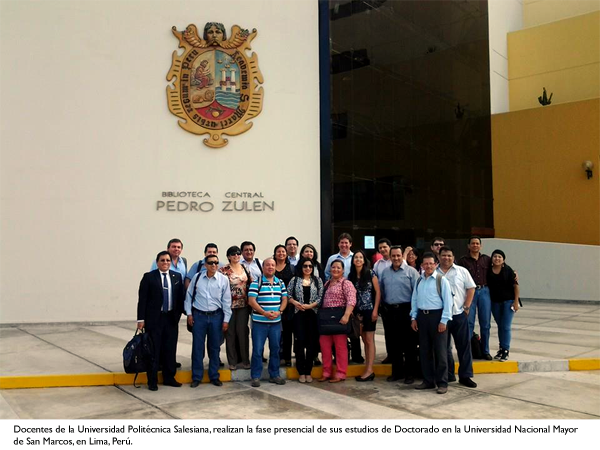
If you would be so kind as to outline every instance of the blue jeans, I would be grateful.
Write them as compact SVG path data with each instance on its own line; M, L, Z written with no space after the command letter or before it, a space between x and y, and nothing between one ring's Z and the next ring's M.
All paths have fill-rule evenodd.
M511 334L511 328L514 312L511 308L514 302L513 300L507 300L502 302L492 302L492 310L493 316L497 324L498 328L499 344L501 349L510 350Z
M218 314L211 315L205 315L200 313L196 308L192 311L194 322L192 332L193 337L192 350L192 381L202 381L204 372L203 360L205 353L205 344L207 336L208 338L208 347L209 365L208 374L211 381L219 379L219 360L220 348L222 340L222 330L224 314L221 309Z
M260 379L263 367L262 362L262 356L267 337L269 341L269 353L268 371L271 378L279 377L280 355L279 357L281 335L282 331L281 326L281 322L273 323L266 323L252 322L252 338L253 346L251 364L251 379Z
M480 329L480 333L481 341L485 354L489 354L490 324L491 326L491 302L489 290L488 286L483 287L475 290L475 294L471 306L468 319L469 331L469 338L472 336L475 328L475 317L477 312Z

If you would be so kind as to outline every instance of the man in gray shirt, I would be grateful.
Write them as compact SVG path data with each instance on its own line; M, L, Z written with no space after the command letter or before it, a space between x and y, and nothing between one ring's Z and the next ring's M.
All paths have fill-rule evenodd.
M391 267L384 270L379 281L382 295L381 312L384 327L386 344L392 364L392 375L386 379L391 382L403 379L405 384L412 384L419 370L418 359L418 334L412 330L410 314L412 293L420 274L403 260L401 246L392 246L390 251Z

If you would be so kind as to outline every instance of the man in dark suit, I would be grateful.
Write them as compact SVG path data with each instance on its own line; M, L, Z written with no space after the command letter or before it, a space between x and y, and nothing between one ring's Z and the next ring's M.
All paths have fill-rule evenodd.
M159 363L162 362L163 368L163 384L169 386L180 387L181 383L175 380L176 366L176 355L178 322L183 311L183 303L185 295L184 285L181 275L177 272L169 270L171 262L170 254L166 251L161 251L157 256L156 260L158 269L145 273L140 283L137 314L138 322L138 329L145 328L150 335L154 346L154 363L147 373L149 390L157 391L157 376Z

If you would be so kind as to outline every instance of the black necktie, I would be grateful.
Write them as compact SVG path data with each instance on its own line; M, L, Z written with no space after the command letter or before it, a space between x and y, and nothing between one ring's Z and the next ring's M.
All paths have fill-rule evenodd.
M168 312L169 308L169 290L167 278L167 274L163 273L163 308L162 306L163 312Z

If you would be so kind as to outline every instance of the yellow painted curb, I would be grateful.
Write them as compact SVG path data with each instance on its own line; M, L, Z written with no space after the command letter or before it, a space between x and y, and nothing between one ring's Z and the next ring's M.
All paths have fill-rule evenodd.
M135 375L123 373L101 373L97 374L44 375L28 376L8 376L0 377L0 389L19 389L32 388L65 387L104 386L123 385L133 385ZM181 371L176 373L176 380L182 383L191 383L192 380L191 371ZM231 381L231 370L219 370L219 377L221 381ZM143 385L147 383L147 378L146 373L140 373L137 378L136 383ZM205 370L202 382L209 382L208 374ZM158 381L162 384L162 375L159 371Z
M477 374L505 373L519 373L518 362L516 361L497 362L487 361L481 362L473 362L473 372Z
M108 386L119 385L132 385L135 375L122 373L99 373L97 374L45 375L25 376L6 376L0 377L0 389L15 389L61 387ZM496 362L480 361L473 363L473 371L477 374L510 373L519 373L518 361ZM569 360L569 370L574 371L600 370L600 358L588 358L586 359L575 359ZM374 371L377 376L390 376L392 369L390 364L378 364L374 366ZM361 375L364 369L364 365L349 365L347 371L347 378ZM178 371L176 377L177 381L186 384L192 381L191 371ZM227 382L232 380L231 370L219 370L220 381ZM290 380L297 380L299 376L296 368L286 368L286 377ZM139 373L136 384L147 384L147 378L145 373ZM322 374L322 367L315 367L312 372L313 378L320 378ZM207 370L205 370L202 382L209 382ZM162 375L159 371L159 383L162 383ZM456 371L459 364L455 364Z
M0 389L44 388L47 387L67 387L90 386L110 386L114 385L114 373L101 373L99 374L84 374L62 375L15 376L10 376L0 377Z
M584 359L573 359L569 360L569 370L572 371L596 370L600 370L600 358L588 358Z

